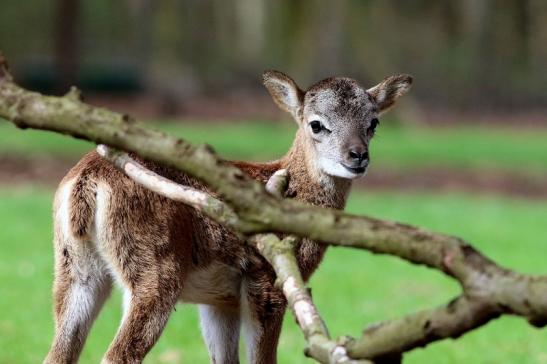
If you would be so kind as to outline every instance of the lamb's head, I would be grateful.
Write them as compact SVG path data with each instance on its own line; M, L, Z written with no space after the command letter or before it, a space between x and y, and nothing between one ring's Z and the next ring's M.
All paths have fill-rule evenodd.
M263 75L264 84L279 107L292 115L298 124L306 146L306 152L319 171L330 176L353 179L364 175L370 162L369 145L379 123L379 115L392 106L397 99L408 91L412 82L412 77L408 75L400 75L387 78L374 87L367 89L363 88L353 79L336 77L324 79L303 92L289 76L277 71L266 71Z

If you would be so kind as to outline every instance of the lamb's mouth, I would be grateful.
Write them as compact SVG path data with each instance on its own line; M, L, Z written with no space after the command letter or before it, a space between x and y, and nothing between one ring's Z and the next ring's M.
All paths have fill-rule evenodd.
M368 165L367 165L360 167L350 167L342 163L340 164L347 170L352 173L357 175L364 174L366 171Z

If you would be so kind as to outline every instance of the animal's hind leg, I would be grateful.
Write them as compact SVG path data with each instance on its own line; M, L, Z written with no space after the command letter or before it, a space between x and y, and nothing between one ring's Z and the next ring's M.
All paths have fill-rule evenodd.
M201 323L202 333L207 345L209 353L211 359L211 363L218 364L235 364L239 363L239 348L240 316L239 307L221 307L202 304L199 308Z
M111 278L106 271L100 258L91 243L86 241L69 240L62 238L56 238L55 247L55 278L54 287L55 337L44 363L76 363L90 328L111 290Z

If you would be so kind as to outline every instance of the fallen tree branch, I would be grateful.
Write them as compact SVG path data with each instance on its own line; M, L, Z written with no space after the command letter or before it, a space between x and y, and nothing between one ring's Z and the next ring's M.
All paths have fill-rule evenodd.
M204 213L218 222L232 228L236 231L241 230L252 230L253 226L247 227L246 222L241 220L229 205L207 193L191 187L180 185L161 176L146 168L132 158L126 153L113 149L101 144L97 146L96 150L100 156L109 161L133 180L144 187L161 195L176 201L182 202Z
M360 340L350 340L345 343L352 357L375 358L395 352L403 352L439 339L450 337L454 338L497 317L503 313L511 313L529 317L534 317L529 299L526 295L507 294L506 287L516 287L517 291L546 292L547 288L545 279L530 279L499 267L467 245L456 242L451 250L440 253L444 271L459 280L466 293L452 301L445 306L412 314L404 318L375 325L365 330ZM126 153L113 151L105 146L98 146L98 150L101 155L113 163L138 183L169 198L186 203L202 211L218 221L235 227L242 223L227 204L201 191L177 184L162 177L147 169L129 157ZM253 240L261 252L273 266L277 274L286 276L285 270L274 264L276 254L283 256L287 254L288 244L277 242L275 235L256 235ZM265 186L269 193L279 196L286 182L284 171L277 171ZM537 324L543 324L545 315L534 319ZM542 296L534 300L536 308L541 304ZM329 337L325 328L323 339ZM528 286L518 288L522 283ZM392 340L395 335L399 340Z
M266 192L263 186L220 158L207 146L195 147L180 139L143 127L128 116L84 104L74 90L64 97L49 97L22 89L14 83L1 56L0 59L0 115L22 128L31 128L55 131L137 153L141 157L171 166L192 175L207 184L230 209L214 207L207 211L211 214L223 215L233 228L243 234L275 232L307 237L330 244L365 249L376 253L396 255L411 262L437 269L458 280L464 292L458 299L443 307L410 315L405 318L377 325L364 331L363 337L357 340L349 340L344 343L351 358L377 359L387 354L397 354L440 339L458 336L481 325L502 314L522 315L537 327L547 324L547 276L534 276L519 274L500 267L459 238L429 232L411 226L314 207L292 200L282 200ZM195 196L195 205L204 196Z
M275 234L256 234L250 240L273 267L277 277L277 285L281 288L296 319L305 336L308 346L305 351L306 355L313 358L322 363L360 363L365 364L371 362L351 360L348 356L346 347L331 340L329 332L314 303L301 275L295 255L296 244L301 240L292 235L280 240ZM285 191L288 184L288 176L286 170L277 170L269 179L266 184L266 191L280 198Z
M261 253L273 267L277 276L277 281L284 294L293 313L306 339L308 346L305 351L306 355L315 359L321 363L331 364L340 363L360 363L365 364L371 362L363 360L352 360L348 355L347 348L342 344L331 340L327 328L315 306L300 274L294 251L297 240L293 235L280 241L274 234L260 234L254 236L251 240Z

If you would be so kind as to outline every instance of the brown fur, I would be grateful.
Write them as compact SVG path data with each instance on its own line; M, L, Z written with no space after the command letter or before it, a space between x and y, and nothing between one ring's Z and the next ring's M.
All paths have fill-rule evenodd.
M218 317L224 326L211 327L209 349L214 363L237 362L237 337L233 348L218 349L219 334L226 341L233 341L239 333L239 311L244 299L256 326L256 340L250 350L256 353L251 360L257 363L275 363L276 349L286 303L283 293L274 286L275 276L273 269L255 249L241 241L230 231L201 213L183 204L160 196L138 185L94 152L90 152L67 175L60 184L54 203L55 237L55 279L54 290L56 335L45 363L76 363L92 322L109 294L114 279L130 294L131 300L123 322L104 359L104 363L139 363L155 343L176 303L180 300L201 304L211 317ZM282 159L267 163L232 162L253 178L264 184L277 169L287 169L290 178L286 196L315 205L341 209L345 206L351 182L347 179L324 175L314 163L314 147L305 128L303 106L304 94L291 79L277 72L272 87L268 87L277 103L294 115L300 125L293 146ZM323 258L326 246L304 238L297 251L297 258L303 277L307 280ZM329 80L312 88L313 94L328 86L341 94L339 107L355 114L353 108L371 104L370 98L351 102L354 83L342 78L339 83ZM148 168L173 181L207 191L203 184L183 173L133 156ZM290 90L282 89L289 83ZM240 296L241 291L246 292L245 297Z

